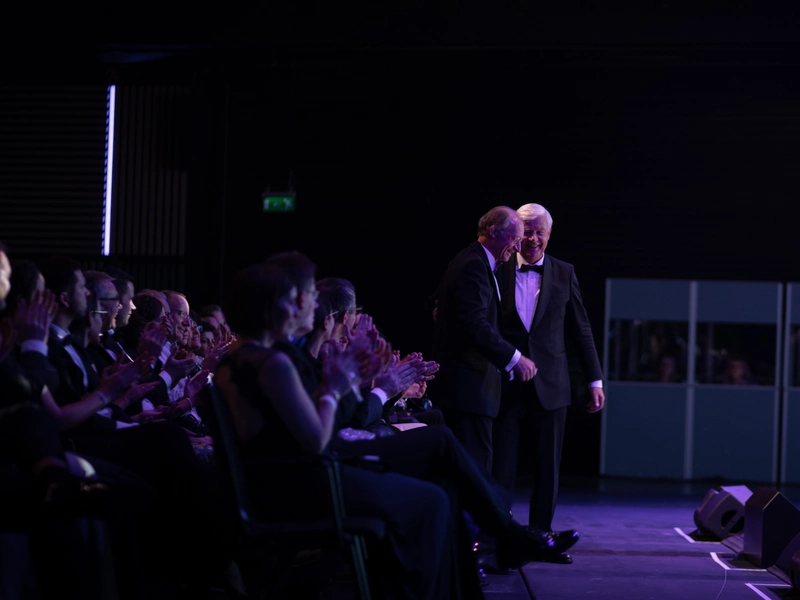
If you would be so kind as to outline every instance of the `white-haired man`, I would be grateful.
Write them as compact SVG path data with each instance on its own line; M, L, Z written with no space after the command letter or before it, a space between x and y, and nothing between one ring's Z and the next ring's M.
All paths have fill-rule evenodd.
M529 525L550 531L558 490L558 479L567 409L572 401L566 350L567 339L573 342L590 387L591 399L586 409L591 413L603 409L602 372L592 333L573 265L545 255L553 224L551 214L540 204L525 204L516 211L525 226L519 254L498 268L497 277L501 292L503 337L537 365L537 376L528 381L518 378L504 383L500 411L493 424L494 451L492 473L496 480L508 490L513 492L521 430L532 439L532 492L529 511ZM549 562L572 563L569 554L543 557Z

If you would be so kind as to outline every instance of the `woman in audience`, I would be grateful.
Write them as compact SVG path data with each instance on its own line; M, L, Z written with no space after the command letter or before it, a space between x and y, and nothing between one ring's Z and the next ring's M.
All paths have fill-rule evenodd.
M345 351L336 353L322 365L322 382L311 395L306 392L295 368L286 354L273 348L275 341L288 339L298 319L307 319L316 307L314 286L300 290L291 284L283 269L275 266L259 265L242 270L235 278L225 306L231 328L238 336L220 363L215 380L230 407L253 492L262 513L277 519L285 515L300 516L317 512L323 481L303 474L295 484L285 482L277 486L268 468L258 463L258 458L314 455L322 452L331 438L338 399L363 379L370 379L381 365L377 363L366 331L358 332ZM458 598L460 594L449 586L454 579L451 557L454 538L447 495L435 485L404 476L342 465L342 479L348 515L378 516L387 523L389 546L383 548L394 564L380 571L391 579L406 598ZM298 299L304 308L298 312Z

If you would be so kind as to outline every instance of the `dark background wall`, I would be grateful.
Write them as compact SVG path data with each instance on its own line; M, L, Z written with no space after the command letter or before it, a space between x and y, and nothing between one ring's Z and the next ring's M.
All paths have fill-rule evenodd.
M453 254L474 239L477 218L494 205L539 202L550 208L556 222L549 252L575 264L599 347L602 343L605 280L609 277L637 277L800 281L795 245L800 94L796 14L753 3L659 3L563 4L559 9L523 2L483 6L476 3L401 3L343 8L305 2L272 3L205 14L185 10L153 20L147 12L103 14L104 33L72 12L69 38L51 22L52 35L38 45L9 45L5 85L31 85L44 78L61 85L116 83L122 95L117 114L129 119L145 110L142 98L173 90L166 116L140 120L126 130L128 144L159 139L170 149L160 167L186 184L160 206L146 186L130 186L118 200L130 208L116 216L116 233L127 240L110 259L145 274L140 286L170 283L184 288L194 305L219 301L226 281L238 267L281 250L300 249L317 262L320 276L343 276L355 282L361 303L401 351L428 350L433 325L423 305ZM576 472L595 472L600 417L573 414L566 468ZM147 231L133 228L133 206L156 212L170 206L170 231L180 243L146 244ZM268 187L275 191L297 190L297 211L289 214L262 213L261 194ZM14 228L15 214L3 208L1 231ZM150 154L144 149L135 158L144 165ZM58 210L71 211L66 199Z

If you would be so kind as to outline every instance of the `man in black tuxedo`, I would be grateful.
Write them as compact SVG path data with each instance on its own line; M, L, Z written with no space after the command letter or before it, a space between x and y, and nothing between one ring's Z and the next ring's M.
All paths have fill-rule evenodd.
M538 376L528 381L517 379L504 384L500 411L494 422L493 436L495 441L492 474L509 492L513 491L521 430L532 438L533 454L532 493L529 511L529 524L546 531L550 530L558 491L558 480L567 408L572 403L566 349L567 338L573 342L591 389L591 400L587 407L588 412L597 412L603 408L602 372L588 318L581 297L579 285L572 265L544 254L552 229L552 216L542 205L526 204L516 211L525 225L521 249L516 258L501 266L497 273L502 299L502 331L504 339L534 361L538 369ZM562 554L555 562L570 563L571 557Z
M512 372L514 379L528 382L536 373L534 362L500 335L501 292L494 275L497 264L507 261L519 248L524 225L513 209L499 205L486 213L478 222L478 239L464 249L450 262L438 290L434 342L434 358L441 366L435 382L438 403L444 414L445 422L481 467L489 473L492 467L492 422L500 407L501 378Z

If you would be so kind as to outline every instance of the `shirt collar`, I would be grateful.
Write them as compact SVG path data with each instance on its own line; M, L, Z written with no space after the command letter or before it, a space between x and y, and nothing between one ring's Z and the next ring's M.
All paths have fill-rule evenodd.
M496 261L492 254L491 253L482 243L481 245L483 249L486 254L489 261L490 270L494 273L496 266Z
M53 323L50 324L51 328L58 338L60 340L62 340L69 335L69 332L61 328Z
M543 265L545 255L543 254L541 258L537 262L533 263L526 262L520 253L517 253L517 271L521 265L530 264L538 265L539 266Z

